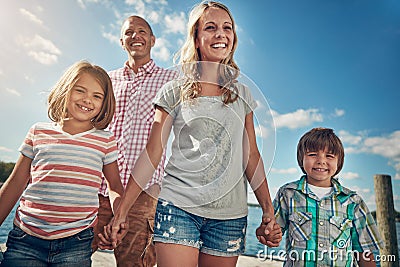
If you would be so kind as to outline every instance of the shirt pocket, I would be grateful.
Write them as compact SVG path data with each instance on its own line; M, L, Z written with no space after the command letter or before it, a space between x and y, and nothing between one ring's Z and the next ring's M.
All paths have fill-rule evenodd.
M292 238L292 246L296 247L300 246L303 247L306 241L310 239L312 227L312 215L311 213L303 212L296 212L289 215L289 233Z
M153 104L153 100L155 96L155 93L144 91L145 92L141 92L140 98L138 106L138 114L142 121L146 121L146 122L151 124L152 123L154 118L155 108Z
M333 216L329 219L330 225L330 234L332 245L334 245L338 250L346 249L350 247L351 247L351 240L350 235L351 237L352 220L349 219L345 217L337 216Z

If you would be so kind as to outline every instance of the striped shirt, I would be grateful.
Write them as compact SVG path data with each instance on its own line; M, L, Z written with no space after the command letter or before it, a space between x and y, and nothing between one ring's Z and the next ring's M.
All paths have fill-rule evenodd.
M32 159L31 168L31 180L21 197L20 203L16 213L14 223L28 234L41 238L51 240L71 236L83 230L93 226L97 223L98 201L97 195L101 181L103 166L116 161L117 157L117 148L114 136L110 132L94 129L74 135L63 132L60 126L54 123L37 123L32 126L19 150L23 155Z
M116 99L116 110L112 121L109 127L110 131L114 133L118 146L118 164L122 183L125 188L128 181L133 167L137 159L147 143L154 117L154 108L152 102L156 94L163 84L176 77L177 73L173 71L164 69L156 66L153 60L150 61L138 69L136 75L133 71L126 63L124 67L116 70L110 71L109 75L111 79ZM165 151L161 160L152 178L147 185L145 189L154 184L161 184L162 178L164 173ZM105 196L108 196L107 187L104 178L99 193Z
M362 198L354 192L342 186L336 179L332 179L333 190L329 195L320 199L310 190L305 175L300 180L286 184L280 188L273 203L277 222L281 227L283 232L287 231L286 240L286 261L284 266L353 266L354 252L370 251L379 256L379 248L383 245L375 222Z

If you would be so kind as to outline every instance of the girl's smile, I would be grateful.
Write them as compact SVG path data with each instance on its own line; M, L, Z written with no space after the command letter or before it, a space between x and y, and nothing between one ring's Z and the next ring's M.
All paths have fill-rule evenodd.
M74 120L80 123L81 126L89 127L89 129L93 127L91 123L92 119L96 117L99 113L102 107L104 96L104 92L97 80L87 73L83 73L79 79L71 90L69 98L67 104L67 111L68 115L67 120Z

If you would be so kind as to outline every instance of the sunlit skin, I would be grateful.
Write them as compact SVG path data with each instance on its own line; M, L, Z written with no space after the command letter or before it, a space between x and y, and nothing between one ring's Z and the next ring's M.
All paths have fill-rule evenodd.
M147 63L150 59L150 49L154 46L155 42L155 36L151 34L151 30L143 19L135 17L129 17L124 23L121 30L121 35L120 42L123 49L127 52L128 56L128 62L130 67L136 72L138 67Z
M104 92L102 88L98 82L89 74L83 73L77 82L71 90L69 99L67 103L67 117L64 121L63 126L63 130L72 134L89 130L93 128L91 120L98 115L101 110L104 98Z
M196 40L196 48L200 50L201 60L204 61L219 62L224 59L227 58L233 47L234 35L232 21L227 12L221 8L209 7L203 14L199 21L198 30L198 34Z
M303 161L303 167L307 175L307 182L314 186L325 187L331 187L331 179L336 172L338 164L338 160L337 156L332 153L325 148L324 150L314 151L307 151L304 156Z

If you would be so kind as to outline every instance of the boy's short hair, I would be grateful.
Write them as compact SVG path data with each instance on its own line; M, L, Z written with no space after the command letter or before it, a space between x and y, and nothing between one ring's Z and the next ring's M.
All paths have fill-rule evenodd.
M333 176L337 175L341 170L343 166L344 162L344 149L341 141L335 134L333 129L318 127L320 128L314 128L303 135L300 139L297 148L297 161L299 166L304 174L306 173L303 166L303 159L305 154L309 151L315 151L327 149L327 150L338 157L338 163L337 170Z

